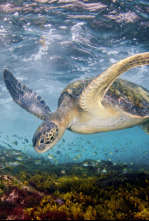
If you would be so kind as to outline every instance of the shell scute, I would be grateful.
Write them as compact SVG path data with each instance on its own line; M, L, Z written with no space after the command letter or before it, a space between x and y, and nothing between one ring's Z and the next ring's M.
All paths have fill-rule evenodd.
M59 99L58 104L58 106L62 103L66 94L71 97L77 99L78 99L84 88L86 88L88 85L92 80L93 79L82 79L84 80L79 80L68 85L67 86L62 92Z
M103 103L107 103L108 102L112 103L112 105L116 105L124 111L129 113L133 115L142 116L149 116L149 91L141 86L123 79L116 79L114 83L111 86L105 95L104 100L103 98ZM85 80L80 80L72 83L67 86L62 92L58 102L59 106L63 101L65 98L64 94L65 95L67 95L78 100L84 88L86 88L88 85L93 79L83 79Z
M117 79L111 86L107 92L104 99L106 99L108 100L115 105L117 105L124 111L134 115L143 116L149 116L149 91L141 86L131 82L125 80L119 79Z

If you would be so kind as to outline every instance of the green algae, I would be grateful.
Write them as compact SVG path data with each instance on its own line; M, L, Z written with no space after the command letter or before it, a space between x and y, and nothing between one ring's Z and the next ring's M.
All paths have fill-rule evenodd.
M28 220L117 220L144 219L148 220L149 206L149 175L142 173L136 173L132 174L126 174L120 177L115 177L108 182L107 181L108 175L100 177L89 177L83 178L76 176L61 177L56 179L52 177L50 183L45 185L47 178L45 174L35 175L29 178L28 181L21 182L20 186L20 181L14 182L10 182L11 178L4 181L2 186L6 185L5 194L0 198L4 200L1 204L2 207L4 202L6 206L9 201L9 206L17 206L19 201L23 207L21 211L21 219L18 217L19 211L15 210L13 214L9 214L8 218L25 220L27 216ZM12 193L16 193L15 202L12 198ZM37 184L34 183L39 177L40 179ZM49 174L48 181L50 176ZM6 210L6 208L2 210Z
M149 219L148 213L149 201L148 203L149 191L149 176L144 174L133 174L133 179L131 174L122 177L116 180L111 180L111 183L108 184L103 181L109 177L107 176L101 179L96 177L91 179L90 177L86 178L74 177L64 177L56 180L56 191L52 195L54 199L51 200L51 196L47 196L42 199L39 206L36 207L36 210L31 208L25 211L30 215L32 219L55 219L54 214L59 214L59 219L63 212L63 217L67 220L111 220L122 219L126 220L133 219ZM61 199L62 203L57 204L55 199ZM142 187L142 182L144 183Z
M136 166L130 166L118 164L114 165L110 162L102 161L98 163L89 159L81 163L70 163L58 165L54 165L44 159L40 158L41 165L36 164L37 159L31 158L19 152L19 154L23 159L20 164L16 166L8 165L6 161L14 161L13 157L15 158L14 150L10 150L2 148L0 158L2 158L1 163L6 166L0 169L0 219L3 220L57 220L139 220L149 220L149 174L147 168L143 170ZM2 156L3 150L7 156L5 160L3 154Z

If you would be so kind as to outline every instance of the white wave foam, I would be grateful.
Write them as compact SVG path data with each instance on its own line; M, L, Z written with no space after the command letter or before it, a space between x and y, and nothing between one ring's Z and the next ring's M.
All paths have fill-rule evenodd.
M80 40L80 33L82 30L82 26L86 23L82 22L80 22L76 24L71 28L72 40L72 41L79 42Z
M56 29L55 28L51 28L49 31L49 32L43 34L41 37L40 41L36 42L36 44L41 44L40 48L39 49L38 53L32 55L28 58L24 58L23 61L25 62L34 61L38 61L42 59L42 57L48 54L48 49L49 51L50 45L54 42L52 41L57 41L61 40L62 36L59 34L55 34Z
M60 26L60 29L67 29L67 27L65 26Z
M117 62L119 60L112 58L110 58L110 62L113 64Z

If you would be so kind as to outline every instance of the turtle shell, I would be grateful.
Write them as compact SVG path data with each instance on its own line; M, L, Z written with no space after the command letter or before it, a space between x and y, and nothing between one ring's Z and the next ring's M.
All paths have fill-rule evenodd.
M130 113L130 114L144 117L145 116L149 116L149 90L146 89L141 86L126 80L118 79L111 85L111 86L109 90L107 92L105 96L105 100L106 99L112 103L112 104L117 105L123 110L126 112Z
M126 80L118 79L116 79L107 92L102 102L105 103L109 102L120 107L123 111L127 112L133 115L142 116L149 116L149 90L146 89L141 86ZM79 97L85 87L89 86L87 85L94 79L83 79L85 80L80 80L72 83L67 86L62 92L59 99L58 104L59 105L62 103L65 98L66 94L71 97L75 99L79 99Z
M88 85L93 79L82 79L84 80L80 80L70 83L72 84L67 85L67 87L63 90L61 94L58 102L58 106L62 103L65 98L65 96L66 94L75 99L78 99L84 88L86 88Z

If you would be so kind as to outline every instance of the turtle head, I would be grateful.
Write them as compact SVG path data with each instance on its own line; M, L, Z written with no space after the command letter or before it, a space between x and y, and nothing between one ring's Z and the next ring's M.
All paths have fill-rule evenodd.
M60 128L60 125L57 125L59 124L54 122L47 120L41 124L35 133L33 139L33 145L35 149L38 153L43 153L52 148L61 138L65 130L65 128Z

